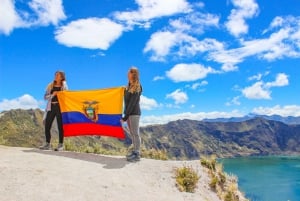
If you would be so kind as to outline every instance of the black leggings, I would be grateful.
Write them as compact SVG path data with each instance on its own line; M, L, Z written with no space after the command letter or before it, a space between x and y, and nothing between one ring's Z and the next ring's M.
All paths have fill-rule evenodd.
M45 132L46 142L49 143L50 143L51 139L51 133L50 131L55 117L56 117L58 130L59 134L59 143L63 143L63 133L62 118L60 109L59 104L51 104L51 111L48 111L47 114L45 122Z

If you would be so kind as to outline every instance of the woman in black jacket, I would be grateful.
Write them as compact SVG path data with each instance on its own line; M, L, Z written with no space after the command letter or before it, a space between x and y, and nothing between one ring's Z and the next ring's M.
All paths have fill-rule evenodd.
M139 76L139 72L137 68L135 67L131 67L128 72L128 84L125 90L124 95L124 105L125 103L124 115L121 120L121 123L127 122L130 133L129 134L132 140L133 146L133 152L126 156L128 161L132 162L141 160L140 159L140 148L141 140L139 132L139 122L141 114L140 103L140 98L142 91L142 87L140 83Z

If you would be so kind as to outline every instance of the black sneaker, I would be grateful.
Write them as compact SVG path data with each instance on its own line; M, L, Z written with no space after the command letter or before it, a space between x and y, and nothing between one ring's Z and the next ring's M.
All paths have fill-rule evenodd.
M132 162L140 161L140 154L136 152L133 152L132 154L127 157L127 161Z
M132 152L129 152L126 156L127 159L133 157L134 153L135 155L134 151L130 151Z

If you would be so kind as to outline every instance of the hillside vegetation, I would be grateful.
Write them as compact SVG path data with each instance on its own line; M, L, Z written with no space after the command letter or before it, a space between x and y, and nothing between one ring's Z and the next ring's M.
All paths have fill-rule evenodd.
M140 130L142 141L143 152L147 152L147 155L160 152L162 156L157 156L158 158L166 155L166 159L174 159L178 160L189 159L198 159L202 156L216 155L218 157L230 157L254 155L287 154L300 154L300 125L295 124L290 125L277 121L269 120L259 117L239 122L215 122L188 120L178 120L162 125L154 125L143 127ZM42 121L43 111L38 109L32 110L25 110L17 109L0 113L0 144L11 146L32 147L39 147L44 141L44 127ZM126 153L131 141L127 137L124 141L114 138L99 136L85 136L81 137L70 137L65 139L65 149L84 152L103 153L113 154L117 155ZM53 144L57 143L57 131L55 123L52 130Z

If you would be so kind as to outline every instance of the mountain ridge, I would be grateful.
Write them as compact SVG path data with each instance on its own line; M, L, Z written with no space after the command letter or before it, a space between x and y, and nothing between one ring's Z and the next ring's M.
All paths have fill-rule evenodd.
M287 124L280 121L269 120L262 116L257 117L242 121L204 121L190 120L186 119L173 121L166 124L158 125L149 125L140 128L143 149L149 150L152 149L164 151L170 159L178 160L197 159L202 155L215 155L218 157L236 157L241 156L264 155L299 154L300 150L298 146L300 142L300 124ZM0 144L12 146L37 147L43 143L44 139L44 131L42 119L44 112L38 109L24 110L19 109L0 113ZM101 136L86 136L82 137L65 138L66 143L70 141L80 149L87 146L90 149L100 148L107 151L114 151L118 154L125 152L131 143L129 138L122 140ZM53 133L53 140L57 139L57 131L54 124Z
M201 121L212 122L239 122L249 120L255 118L263 118L269 120L279 121L284 123L287 124L300 124L300 117L289 116L285 117L278 115L269 115L271 116L265 115L249 114L242 117L236 117L224 118L204 119Z

